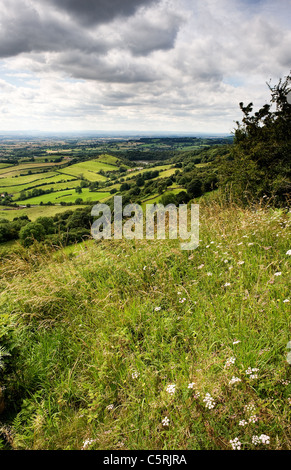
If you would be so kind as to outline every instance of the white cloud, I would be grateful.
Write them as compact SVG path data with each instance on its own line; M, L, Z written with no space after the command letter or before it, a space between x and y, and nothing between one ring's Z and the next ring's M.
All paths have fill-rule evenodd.
M109 11L104 2L80 2L65 0L61 2L14 0L8 3L0 0L1 13L0 56L2 63L0 70L0 111L2 115L0 129L25 129L38 128L43 130L96 129L125 129L230 132L241 115L238 103L252 101L257 108L269 100L269 92L265 82L271 78L275 81L289 72L290 60L291 21L286 19L288 0L282 0L281 9L275 9L273 3L268 0L253 2L238 0L163 0L159 2L140 1L135 4L129 0L119 8L116 0L111 0L116 10ZM84 10L80 17L80 4Z

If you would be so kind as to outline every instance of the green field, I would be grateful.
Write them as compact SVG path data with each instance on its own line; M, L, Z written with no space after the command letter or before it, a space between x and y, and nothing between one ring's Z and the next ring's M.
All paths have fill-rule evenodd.
M27 216L31 221L35 221L38 217L43 216L52 217L57 214L69 210L73 211L79 208L85 207L81 205L73 205L71 206L37 206L28 208L14 209L8 208L5 210L0 207L0 219L6 219L11 221L15 218L23 216Z

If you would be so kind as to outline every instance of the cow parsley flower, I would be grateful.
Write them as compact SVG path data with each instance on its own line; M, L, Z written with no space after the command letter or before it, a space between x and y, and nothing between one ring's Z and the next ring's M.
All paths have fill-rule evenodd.
M195 384L194 382L190 383L189 382L188 387L189 389L193 389Z
M248 424L249 423L245 420L240 420L239 423L240 426L244 426Z
M235 438L234 439L229 441L234 451L235 450L241 450L241 443L237 437Z
M287 251L286 254L287 255L291 255L291 249Z
M229 385L232 385L236 383L241 382L241 379L237 377L233 376L231 380L229 381Z
M205 398L203 400L205 403L206 408L210 409L214 408L215 404L215 402L213 398L209 393L206 393Z
M234 365L234 363L236 359L235 357L231 357L226 361L225 366L227 368L229 368L233 363Z
M176 385L175 384L171 384L167 386L166 390L169 394L173 395L174 394L176 389Z
M163 426L168 426L170 421L168 417L164 417L166 418L163 418L162 423Z

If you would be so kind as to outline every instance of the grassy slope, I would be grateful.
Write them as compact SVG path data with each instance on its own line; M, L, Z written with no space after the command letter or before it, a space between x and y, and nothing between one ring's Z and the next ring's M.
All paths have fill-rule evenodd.
M0 325L0 338L13 357L3 357L3 363L11 364L1 378L6 389L4 399L9 412L9 401L17 408L15 417L2 428L2 437L8 439L13 449L81 449L89 438L91 449L231 449L230 440L238 437L244 449L290 449L290 366L286 359L290 330L290 297L290 257L286 253L290 248L290 218L278 212L241 210L235 207L223 208L213 202L211 207L200 204L200 246L193 252L181 251L178 241L107 241L80 245L77 253L63 252L52 258L51 254L24 253L1 264ZM270 444L254 446L252 436L263 434L270 436ZM216 404L208 409L205 398L208 392ZM256 379L246 373L249 367L258 369ZM172 395L166 390L169 384L175 384L175 391ZM162 420L169 417L169 426L163 426ZM233 376L242 381L231 384ZM245 405L252 405L253 409L246 410Z

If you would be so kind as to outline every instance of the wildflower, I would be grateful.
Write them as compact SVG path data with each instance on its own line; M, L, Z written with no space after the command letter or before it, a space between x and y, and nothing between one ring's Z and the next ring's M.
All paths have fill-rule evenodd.
M143 270L146 270L147 266L145 266L144 265Z
M288 250L286 253L286 255L291 255L291 250Z
M277 272L273 275L278 276L279 276L283 273L280 272Z
M224 287L230 286L231 284L227 282L227 283L224 284Z
M97 441L95 440L97 439L88 439L86 440L85 440L81 449L81 450L85 450L88 446Z
M186 301L186 298L181 298L180 300L179 298L179 303L184 303L182 302Z
M155 307L155 311L157 311L161 310L161 307Z
M198 269L202 269L204 266L204 264L200 264L202 265L198 266Z
M190 383L189 382L188 387L189 389L193 389L195 384L194 382Z
M233 365L236 359L235 357L230 357L226 362L225 367L229 368L232 363Z
M291 301L289 299L285 299L284 301L283 299L283 303L287 303Z
M258 436L253 436L252 438L252 442L255 446L256 445L260 443L260 440Z
M233 376L231 380L229 381L229 385L232 385L233 384L241 381L241 379L237 377Z
M270 437L266 435L262 434L259 436L253 436L252 439L252 443L255 445L262 443L263 444L269 444L270 442Z
M249 245L247 246L251 246L255 244L251 242L247 244Z
M258 417L255 415L251 415L249 418L249 422L252 423L254 423L258 421Z
M228 260L226 259L225 258L224 263L228 263Z
M171 384L167 386L166 390L168 393L173 395L175 392L176 386L175 384Z
M207 276L212 276L212 274L213 273L209 272L208 271Z
M200 397L200 392L196 392L194 396L195 400L196 399Z
M229 441L234 451L235 450L241 450L241 443L237 437L235 438L234 439Z
M114 407L114 405L112 404L109 405L105 408L108 410L112 410Z
M266 435L262 434L260 437L261 442L264 444L269 444L270 442L270 437Z
M246 374L251 376L252 374L252 372L256 372L260 370L257 368L253 368L249 367L245 372Z
M237 340L233 341L233 343L234 345L239 343L242 341L238 340Z
M214 400L209 393L206 393L205 398L202 400L205 402L205 406L209 409L210 409L214 408L215 404L215 401Z
M238 265L242 265L246 262L243 261L240 261L239 260Z
M244 406L246 412L250 412L250 413L254 411L255 409L254 405L251 403L246 405L245 404L245 408Z
M139 376L139 372L135 371L132 373L132 378L134 379L138 377Z
M241 420L240 422L239 420L239 425L242 426L244 426L248 424L249 423L245 420Z
M163 418L162 423L163 426L168 426L170 421L168 417L164 417L166 418Z

